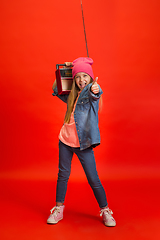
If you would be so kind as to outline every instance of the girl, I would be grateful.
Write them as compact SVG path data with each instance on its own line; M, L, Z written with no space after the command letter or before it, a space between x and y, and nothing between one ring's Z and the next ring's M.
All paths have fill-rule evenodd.
M100 208L100 214L103 218L104 224L107 226L116 226L116 222L112 216L113 212L108 207L108 205L105 192L97 173L94 155L93 148L100 144L100 135L98 125L98 113L99 101L102 91L100 87L97 83L97 78L93 81L94 77L92 68L93 60L90 58L86 58L80 57L71 63L67 62L65 66L73 66L72 70L73 82L71 91L69 95L58 95L57 89L55 80L53 87L53 96L57 96L62 100L67 103L67 111L65 116L64 123L59 135L59 169L56 193L56 206L51 210L51 214L47 220L47 223L51 224L55 224L63 218L64 205L63 205L66 193L68 180L70 175L71 165L71 161L74 153L78 156L86 175L88 182L92 189Z

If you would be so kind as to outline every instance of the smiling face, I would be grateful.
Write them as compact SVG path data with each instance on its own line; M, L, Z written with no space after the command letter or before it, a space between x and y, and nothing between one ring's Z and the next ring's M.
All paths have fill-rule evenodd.
M87 74L83 72L80 72L76 74L75 77L75 81L80 90L83 90L85 86L87 86L91 81L91 77Z

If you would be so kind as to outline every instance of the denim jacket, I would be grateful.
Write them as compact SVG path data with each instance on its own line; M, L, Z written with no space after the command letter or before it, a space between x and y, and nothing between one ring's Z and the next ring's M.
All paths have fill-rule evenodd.
M84 88L80 94L77 102L76 105L74 113L74 118L76 126L78 136L80 145L80 150L83 150L90 147L95 147L100 144L100 134L98 124L98 118L99 100L102 93L103 93L99 85L99 89L100 89L99 93L95 95L95 94L91 92L90 88L91 88L92 83L90 83ZM56 96L66 103L67 103L68 95L58 95L57 86L54 90L53 96Z

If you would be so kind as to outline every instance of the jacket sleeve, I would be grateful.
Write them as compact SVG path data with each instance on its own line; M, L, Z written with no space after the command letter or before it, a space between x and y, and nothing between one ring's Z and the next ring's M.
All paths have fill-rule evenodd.
M54 96L56 96L61 100L66 103L67 103L67 100L69 95L67 94L63 95L59 95L58 93L57 86L56 86L52 94Z

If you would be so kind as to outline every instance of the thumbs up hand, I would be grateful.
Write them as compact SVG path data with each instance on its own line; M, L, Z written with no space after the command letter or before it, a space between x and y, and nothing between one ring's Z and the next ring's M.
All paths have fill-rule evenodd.
M98 94L99 92L99 87L97 83L98 77L96 77L92 84L91 89L91 90L94 94Z

